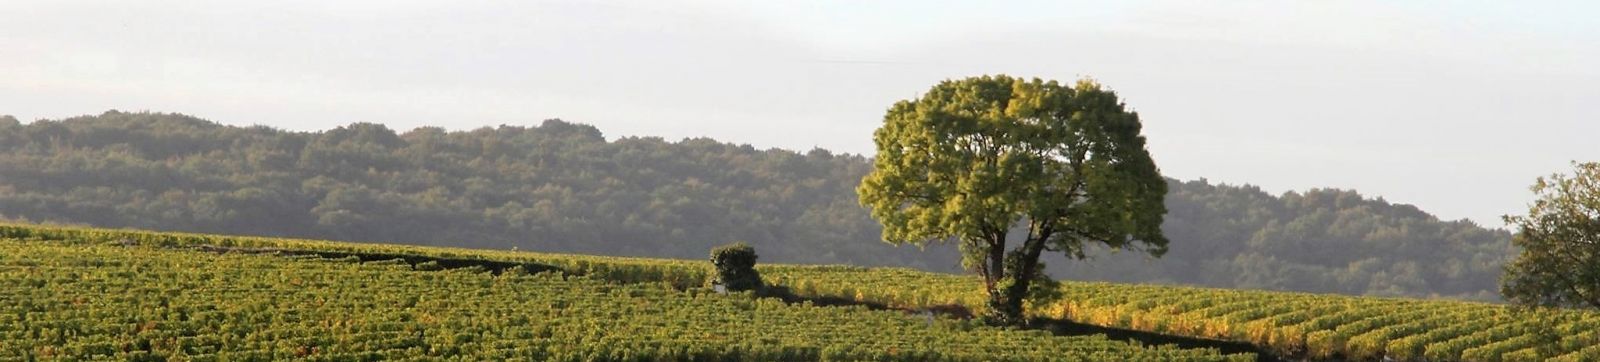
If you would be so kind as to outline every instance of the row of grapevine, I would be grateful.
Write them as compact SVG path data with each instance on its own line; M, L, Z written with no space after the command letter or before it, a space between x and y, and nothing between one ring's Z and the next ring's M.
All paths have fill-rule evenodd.
M1086 282L1063 282L1059 301L1029 307L1036 316L1181 336L1208 338L1252 343L1283 355L1313 358L1339 358L1413 360L1540 361L1553 358L1575 361L1600 361L1600 313L1571 310L1527 310L1487 303L1309 294L1300 293ZM982 309L979 281L972 278L899 269L880 269L792 266L768 266L761 272L775 283L807 286L799 291L906 307L955 302Z
M20 224L0 224L0 238L27 240L47 240L76 245L108 244L171 248L215 247L224 248L302 250L359 254L410 255L439 258L475 259L548 265L573 274L588 275L603 279L623 282L662 283L681 289L700 286L708 274L706 263L699 261L506 251L368 243L355 243L283 238L144 231L136 230L49 226Z
M227 253L96 243L0 239L0 361L108 359L127 360L271 360L294 359L342 361L406 359L493 360L896 360L1252 360L1253 355L1221 355L1215 350L1141 346L1099 337L1062 337L1039 331L1008 330L949 320L930 321L893 311L872 311L862 307L812 308L744 294L717 294L698 289L682 291L657 283L618 283L597 277L511 271L497 275L470 268L420 272L405 263ZM603 264L591 270L624 270L623 264Z

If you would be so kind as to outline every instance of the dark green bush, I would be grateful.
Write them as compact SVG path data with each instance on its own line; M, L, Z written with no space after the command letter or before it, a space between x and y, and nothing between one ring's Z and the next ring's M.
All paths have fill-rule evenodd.
M758 257L752 247L742 242L736 243L713 248L710 254L710 258L716 271L712 276L712 283L724 286L729 291L742 291L757 290L761 288L763 283L758 272L754 268L756 261Z

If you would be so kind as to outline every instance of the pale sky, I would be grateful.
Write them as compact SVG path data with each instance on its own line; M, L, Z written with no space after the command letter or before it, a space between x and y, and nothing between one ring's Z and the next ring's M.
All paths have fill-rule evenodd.
M1600 20L1600 4L1590 1L1129 1L948 2L938 1L697 1L684 2L384 1L12 1L0 4L0 112L26 121L100 113L106 110L179 112L234 125L263 124L292 130L321 130L359 121L380 122L402 131L426 124L461 130L498 124L533 125L549 117L596 125L609 136L696 137L803 151L815 147L870 155L872 131L894 101L915 97L939 80L996 73L1061 80L1093 77L1119 93L1143 118L1152 154L1167 176L1260 186L1271 193L1333 186L1416 206L1447 219L1467 218L1497 228L1501 214L1525 212L1534 177L1569 169L1568 161L1600 161Z

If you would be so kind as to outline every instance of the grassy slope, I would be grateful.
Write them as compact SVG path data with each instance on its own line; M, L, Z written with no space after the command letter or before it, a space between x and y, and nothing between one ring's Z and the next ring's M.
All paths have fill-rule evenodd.
M1069 319L1085 323L1178 335L1250 342L1285 354L1313 357L1367 357L1386 356L1397 359L1482 360L1600 359L1600 314L1575 311L1522 312L1505 306L1481 303L1125 284L1065 282L1062 300L1031 306L1038 317ZM116 242L163 246L211 245L395 253L540 263L606 280L657 283L683 288L698 286L709 267L698 261L607 257L326 242L298 240L25 226L0 227L0 236L71 241L90 244ZM770 283L784 285L800 295L837 297L909 308L958 303L975 308L981 307L976 281L970 277L919 272L906 269L829 266L766 265L761 270Z

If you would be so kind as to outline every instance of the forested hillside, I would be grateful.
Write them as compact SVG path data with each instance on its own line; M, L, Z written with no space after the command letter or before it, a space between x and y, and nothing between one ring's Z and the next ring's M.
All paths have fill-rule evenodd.
M263 127L232 127L177 114L111 112L102 115L21 123L10 117L0 118L0 216L25 220L153 229L638 256L702 258L710 246L744 240L757 248L764 262L894 265L953 272L958 266L953 247L898 248L879 242L879 228L857 203L854 188L871 165L865 157L814 150L802 154L698 139L673 142L651 137L627 137L608 142L595 127L552 120L535 127L504 126L456 132L424 127L400 133L377 124L360 123L321 132L292 132ZM1439 296L1492 299L1501 264L1510 256L1509 233L1460 222L1441 221L1414 207L1365 198L1350 190L1318 190L1274 196L1255 188L1171 180L1165 228L1172 251L1160 260L1106 252L1091 261L1049 261L1057 278L1197 284L1209 286L1386 295Z

